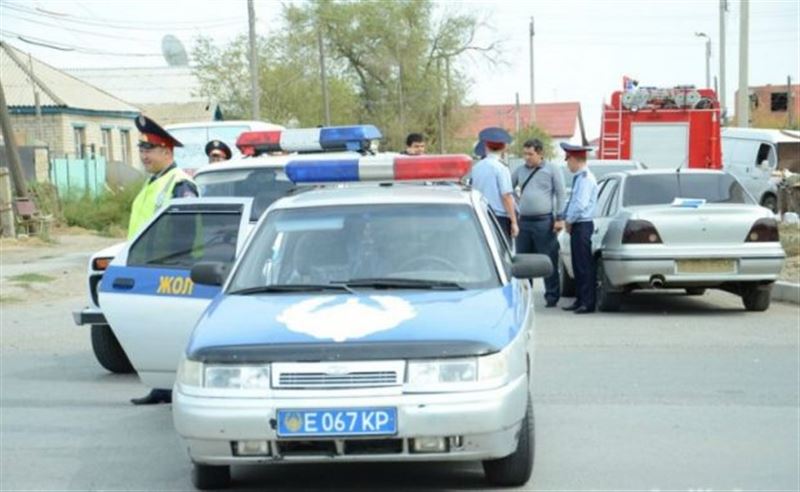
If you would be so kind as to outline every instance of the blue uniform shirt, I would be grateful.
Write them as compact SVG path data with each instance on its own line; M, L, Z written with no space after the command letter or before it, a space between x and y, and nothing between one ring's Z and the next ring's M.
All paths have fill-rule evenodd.
M496 155L489 154L473 166L471 173L472 181L472 187L482 193L488 202L491 208L497 216L509 217L503 205L502 195L513 193L510 171L504 164L500 162Z
M573 179L572 191L564 212L565 219L567 223L587 222L593 220L598 192L598 188L596 180L593 174L586 167L578 172Z

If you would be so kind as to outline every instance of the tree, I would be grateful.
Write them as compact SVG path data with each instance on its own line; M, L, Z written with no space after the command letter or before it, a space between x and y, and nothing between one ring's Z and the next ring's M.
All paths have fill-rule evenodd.
M491 65L499 60L500 42L496 41L480 44L475 40L484 25L474 13L458 14L438 11L431 0L359 1L321 0L284 6L283 24L271 38L258 40L262 113L274 122L286 124L293 118L300 126L314 126L322 121L322 102L316 33L321 32L327 61L326 72L333 124L371 123L381 128L388 148L401 148L407 132L414 131L426 134L435 150L438 146L440 132L446 145L464 119L457 109L464 104L469 82L463 66L480 60ZM217 97L228 114L242 117L248 115L249 87L246 38L242 37L226 47L216 47L207 39L199 39L193 51L203 95Z

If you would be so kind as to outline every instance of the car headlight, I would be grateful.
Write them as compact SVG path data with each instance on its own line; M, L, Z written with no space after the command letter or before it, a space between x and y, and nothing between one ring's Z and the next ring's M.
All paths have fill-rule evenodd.
M407 363L407 383L406 390L410 392L464 391L485 389L500 386L508 380L508 354L504 351L492 355L477 357L452 359L412 360Z
M254 389L268 389L270 386L270 374L269 365L206 365L204 373L204 387L208 388L225 389L239 389L243 390Z
M204 363L183 358L178 368L177 377L178 383L185 386L201 387L203 384L203 364Z

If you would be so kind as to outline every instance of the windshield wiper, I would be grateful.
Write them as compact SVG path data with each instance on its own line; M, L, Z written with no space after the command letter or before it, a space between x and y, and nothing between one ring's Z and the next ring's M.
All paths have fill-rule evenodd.
M229 295L245 295L263 293L280 293L303 292L315 292L329 290L347 291L352 294L356 293L348 286L337 283L331 283L329 284L279 284L258 286L240 289L228 292Z
M341 282L341 284L354 288L363 287L368 287L390 289L430 289L453 290L465 290L464 287L456 282L437 280L416 279L402 278L380 277L374 278L359 278Z

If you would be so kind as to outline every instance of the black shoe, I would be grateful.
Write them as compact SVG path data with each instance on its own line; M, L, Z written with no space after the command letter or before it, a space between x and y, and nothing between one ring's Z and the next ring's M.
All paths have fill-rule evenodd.
M557 300L549 300L547 301L546 302L545 307L548 308L556 307L558 302Z
M574 310L574 314L586 314L593 313L595 309L591 309L585 306L581 306Z
M149 405L163 403L171 403L172 399L172 394L171 390L161 389L152 389L148 395L140 398L134 398L130 400L133 405Z
M562 307L562 310L567 311L574 311L581 307L579 304L575 303L574 303L571 305Z

